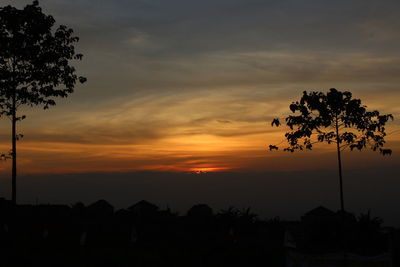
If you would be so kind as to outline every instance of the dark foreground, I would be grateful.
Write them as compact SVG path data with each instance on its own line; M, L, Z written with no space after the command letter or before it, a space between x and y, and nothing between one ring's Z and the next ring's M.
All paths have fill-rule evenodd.
M297 222L284 222L276 218L269 220L261 220L249 210L239 210L232 208L215 213L208 205L201 204L193 206L184 217L168 210L161 210L156 206L145 201L139 202L129 208L116 211L106 201L101 200L86 207L80 203L71 206L57 205L22 205L14 206L4 199L0 199L0 266L186 266L357 266L399 266L397 255L399 251L399 231L393 228L381 228L381 219L371 217L369 213L358 216L348 213L334 212L319 206L307 213Z

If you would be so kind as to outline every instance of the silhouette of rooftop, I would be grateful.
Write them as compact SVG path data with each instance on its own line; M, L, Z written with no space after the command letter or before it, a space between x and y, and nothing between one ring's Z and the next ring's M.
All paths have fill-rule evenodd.
M336 213L329 209L322 206L319 206L315 208L307 212L306 212L304 216L335 216L336 214Z

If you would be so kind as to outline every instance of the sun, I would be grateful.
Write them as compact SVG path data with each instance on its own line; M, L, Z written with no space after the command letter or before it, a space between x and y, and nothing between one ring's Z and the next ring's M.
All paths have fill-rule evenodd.
M190 171L191 172L195 174L203 174L215 172L219 172L225 170L226 170L226 168L212 167L198 167L194 168L191 168Z

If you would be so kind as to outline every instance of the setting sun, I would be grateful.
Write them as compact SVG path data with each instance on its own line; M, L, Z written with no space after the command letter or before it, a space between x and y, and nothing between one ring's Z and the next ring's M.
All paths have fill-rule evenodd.
M196 174L198 174L214 172L226 171L230 169L229 168L213 167L202 167L198 168L194 168L190 169L190 172L192 172Z

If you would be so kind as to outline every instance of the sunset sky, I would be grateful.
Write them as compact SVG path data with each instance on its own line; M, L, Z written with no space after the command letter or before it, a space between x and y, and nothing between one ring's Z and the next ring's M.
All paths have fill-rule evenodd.
M289 103L300 98L303 90L327 90L332 87L353 92L354 97L359 98L370 108L393 114L396 119L387 126L387 146L393 150L392 157L383 157L376 153L344 153L344 170L367 172L371 169L379 169L382 176L399 177L400 163L400 88L400 16L400 2L396 0L373 1L367 0L338 1L240 0L40 0L44 12L54 16L58 24L64 24L74 29L80 40L76 47L84 56L82 62L75 63L79 74L87 77L89 82L76 87L76 91L66 99L59 99L57 106L45 111L39 108L21 110L28 118L19 125L19 131L26 136L18 143L19 155L18 161L19 173L26 176L49 175L53 177L75 173L80 176L114 172L157 171L164 173L202 170L209 171L244 173L281 173L310 172L317 176L320 171L336 171L337 164L333 147L320 145L310 152L290 154L282 152L268 152L267 145L282 142L285 128L271 128L271 118L289 115ZM10 146L10 121L2 118L0 139L2 150L7 151ZM10 161L0 163L2 184L9 186ZM8 4L21 7L32 2L19 0L0 0L1 7ZM1 188L1 194L8 195L8 188Z

